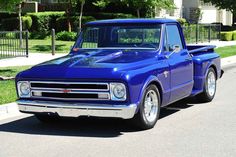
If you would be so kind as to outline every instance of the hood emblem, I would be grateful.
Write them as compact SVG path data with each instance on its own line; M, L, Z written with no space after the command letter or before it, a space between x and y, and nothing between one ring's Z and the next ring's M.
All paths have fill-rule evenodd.
M72 90L65 89L61 91L66 94L66 93L70 93L71 91Z

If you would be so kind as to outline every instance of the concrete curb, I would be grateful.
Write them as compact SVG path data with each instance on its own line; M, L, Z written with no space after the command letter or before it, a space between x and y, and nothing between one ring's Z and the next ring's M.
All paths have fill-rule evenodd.
M3 119L8 118L12 116L20 115L23 114L18 111L18 107L16 103L14 102L12 103L0 105L0 119ZM236 56L231 56L233 57L229 57L221 59L222 68L224 68L233 64L236 63Z
M19 112L17 104L14 102L12 103L0 105L0 120L12 117L19 115L21 115L21 113Z
M223 68L232 64L236 63L236 56L230 56L232 57L222 58L221 60L221 64L222 68Z

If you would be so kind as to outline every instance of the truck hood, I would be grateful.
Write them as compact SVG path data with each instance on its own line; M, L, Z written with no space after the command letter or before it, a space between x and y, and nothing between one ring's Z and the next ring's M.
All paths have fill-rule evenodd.
M153 64L154 60L156 62L157 58L155 56L157 55L157 51L152 50L148 49L144 50L145 49L135 49L131 50L129 49L125 50L117 49L106 49L108 50L102 49L104 50L81 50L77 52L71 53L69 55L56 59L40 64L35 66L30 69L23 72L18 75L17 78L24 78L45 79L49 80L56 79L104 79L120 79L124 73L133 70L147 66Z

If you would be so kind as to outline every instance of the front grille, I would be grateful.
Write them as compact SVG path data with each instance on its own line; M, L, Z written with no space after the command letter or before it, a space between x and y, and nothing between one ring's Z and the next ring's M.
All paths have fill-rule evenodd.
M40 82L32 81L31 84L31 89L68 89L81 90L98 91L108 91L109 89L109 85L106 83L97 83L79 82Z
M36 98L58 99L69 100L109 100L110 98L109 89L109 85L108 83L78 82L40 82L32 81L31 83L30 81L31 93L31 97Z

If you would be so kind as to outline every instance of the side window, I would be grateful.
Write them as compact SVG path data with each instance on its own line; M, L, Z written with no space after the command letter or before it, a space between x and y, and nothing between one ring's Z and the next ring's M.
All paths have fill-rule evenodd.
M182 51L183 47L182 41L180 36L178 27L175 25L168 25L166 26L165 47L165 51L173 51L174 46L177 46L178 45Z

